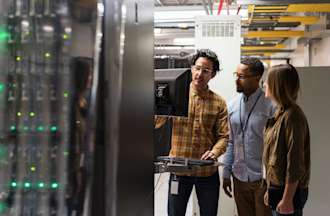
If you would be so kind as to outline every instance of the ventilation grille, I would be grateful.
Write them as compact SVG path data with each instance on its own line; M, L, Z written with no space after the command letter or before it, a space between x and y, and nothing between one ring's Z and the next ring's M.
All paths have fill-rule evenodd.
M221 23L217 22L218 23L202 23L202 37L233 37L234 35L234 23L226 22Z

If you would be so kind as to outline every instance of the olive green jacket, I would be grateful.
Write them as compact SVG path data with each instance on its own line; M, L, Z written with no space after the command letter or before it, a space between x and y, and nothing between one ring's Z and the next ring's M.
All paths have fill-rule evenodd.
M310 137L308 123L304 113L298 105L293 105L286 109L278 109L274 117L268 120L264 132L264 140L263 163L266 169L266 178L268 185L270 184L278 186L284 186L286 182L292 183L297 181L299 182L298 186L304 188L308 186L310 177Z

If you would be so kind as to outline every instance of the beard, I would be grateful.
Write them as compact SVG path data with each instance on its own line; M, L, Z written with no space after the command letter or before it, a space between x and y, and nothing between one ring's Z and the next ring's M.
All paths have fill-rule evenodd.
M243 92L243 88L240 86L236 86L236 90L238 93L242 93Z

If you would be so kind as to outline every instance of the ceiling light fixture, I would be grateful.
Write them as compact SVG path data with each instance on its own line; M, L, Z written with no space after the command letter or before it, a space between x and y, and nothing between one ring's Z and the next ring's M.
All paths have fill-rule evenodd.
M206 15L205 10L201 9L199 10L161 10L157 11L157 9L154 13L154 22L157 23L163 23L170 22L174 23L193 22L195 17L195 16L199 16ZM247 20L248 18L248 10L246 9L242 9L239 11L239 15L240 15L242 20ZM229 15L236 15L237 11L237 9L230 9L229 11ZM227 11L224 12L220 14L222 15L227 15ZM215 9L213 14L217 14Z
M194 44L195 42L195 38L174 38L173 40L173 44L178 45L187 45Z

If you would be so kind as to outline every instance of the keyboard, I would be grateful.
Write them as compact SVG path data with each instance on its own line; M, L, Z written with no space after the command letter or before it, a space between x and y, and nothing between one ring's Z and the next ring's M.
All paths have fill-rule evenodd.
M180 164L190 166L190 165L195 166L207 166L212 165L218 161L212 160L204 160L188 158L180 157L176 157L162 156L158 156L157 159L158 161L163 162L178 164Z

